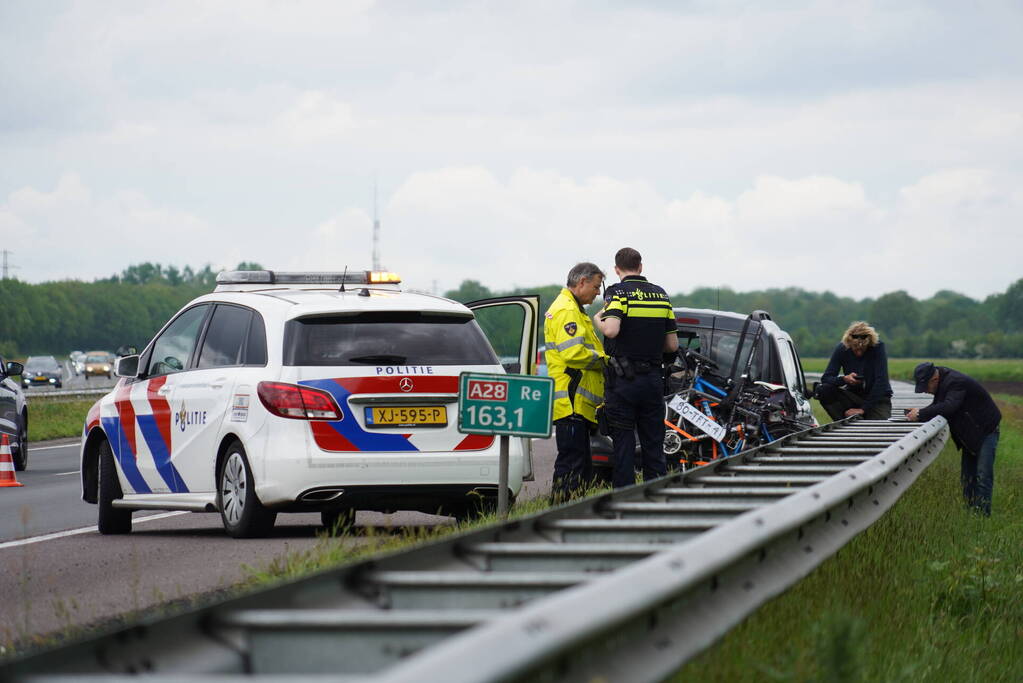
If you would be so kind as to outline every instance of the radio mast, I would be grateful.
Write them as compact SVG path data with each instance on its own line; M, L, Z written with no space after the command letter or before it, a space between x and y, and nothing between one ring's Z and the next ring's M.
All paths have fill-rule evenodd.
M373 224L372 247L372 269L375 271L382 271L379 247L380 225L377 209L377 185L374 181L373 210L374 217Z

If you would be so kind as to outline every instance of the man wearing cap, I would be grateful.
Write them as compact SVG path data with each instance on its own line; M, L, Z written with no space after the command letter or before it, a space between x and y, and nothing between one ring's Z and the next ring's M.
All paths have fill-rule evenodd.
M908 420L925 422L938 415L945 417L948 421L953 440L961 452L961 482L966 505L986 515L990 516L993 487L993 468L998 440L1001 413L988 392L973 378L952 369L926 362L915 366L914 375L916 393L929 393L935 395L932 403L923 409L911 409L906 416Z

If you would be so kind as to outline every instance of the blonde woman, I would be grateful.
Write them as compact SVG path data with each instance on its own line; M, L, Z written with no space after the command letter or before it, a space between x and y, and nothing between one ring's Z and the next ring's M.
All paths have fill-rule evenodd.
M885 420L891 418L891 403L892 389L889 381L886 350L874 328L864 321L856 321L851 324L844 334L841 342L837 345L823 374L818 389L818 399L834 421L858 414L869 420Z

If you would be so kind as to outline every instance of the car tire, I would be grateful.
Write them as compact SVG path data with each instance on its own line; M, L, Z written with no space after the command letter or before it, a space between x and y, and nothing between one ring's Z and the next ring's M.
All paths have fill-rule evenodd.
M252 538L264 536L273 528L277 513L264 507L256 495L252 473L243 446L237 441L233 441L229 446L217 476L217 499L223 524L228 534L235 538Z
M103 441L99 449L98 462L99 473L98 480L98 529L100 533L106 535L125 534L130 533L132 525L132 510L113 507L112 502L123 497L123 493L118 479L112 451L109 442Z
M356 510L351 508L339 508L321 511L321 522L323 526L331 535L338 536L345 534L354 526L356 515Z
M27 469L28 455L27 422L26 416L24 415L16 420L17 430L15 437L15 441L17 444L17 454L12 456L14 467L16 471L23 471Z
M809 426L801 427L785 423L784 423L766 427L771 435L772 440L777 440L784 437L810 428Z

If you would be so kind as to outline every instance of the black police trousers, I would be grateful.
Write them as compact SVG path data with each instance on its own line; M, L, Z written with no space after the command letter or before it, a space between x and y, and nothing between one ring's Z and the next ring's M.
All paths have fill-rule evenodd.
M614 446L613 483L615 489L635 484L635 437L638 432L641 451L642 479L649 480L666 474L666 461L663 449L664 423L663 381L660 374L655 368L648 372L636 374L632 380L616 376L609 376L605 388L605 407Z
M556 501L563 501L590 485L593 480L593 472L590 445L590 422L584 418L576 415L560 419L554 422L557 451L554 467L552 486L552 498Z

